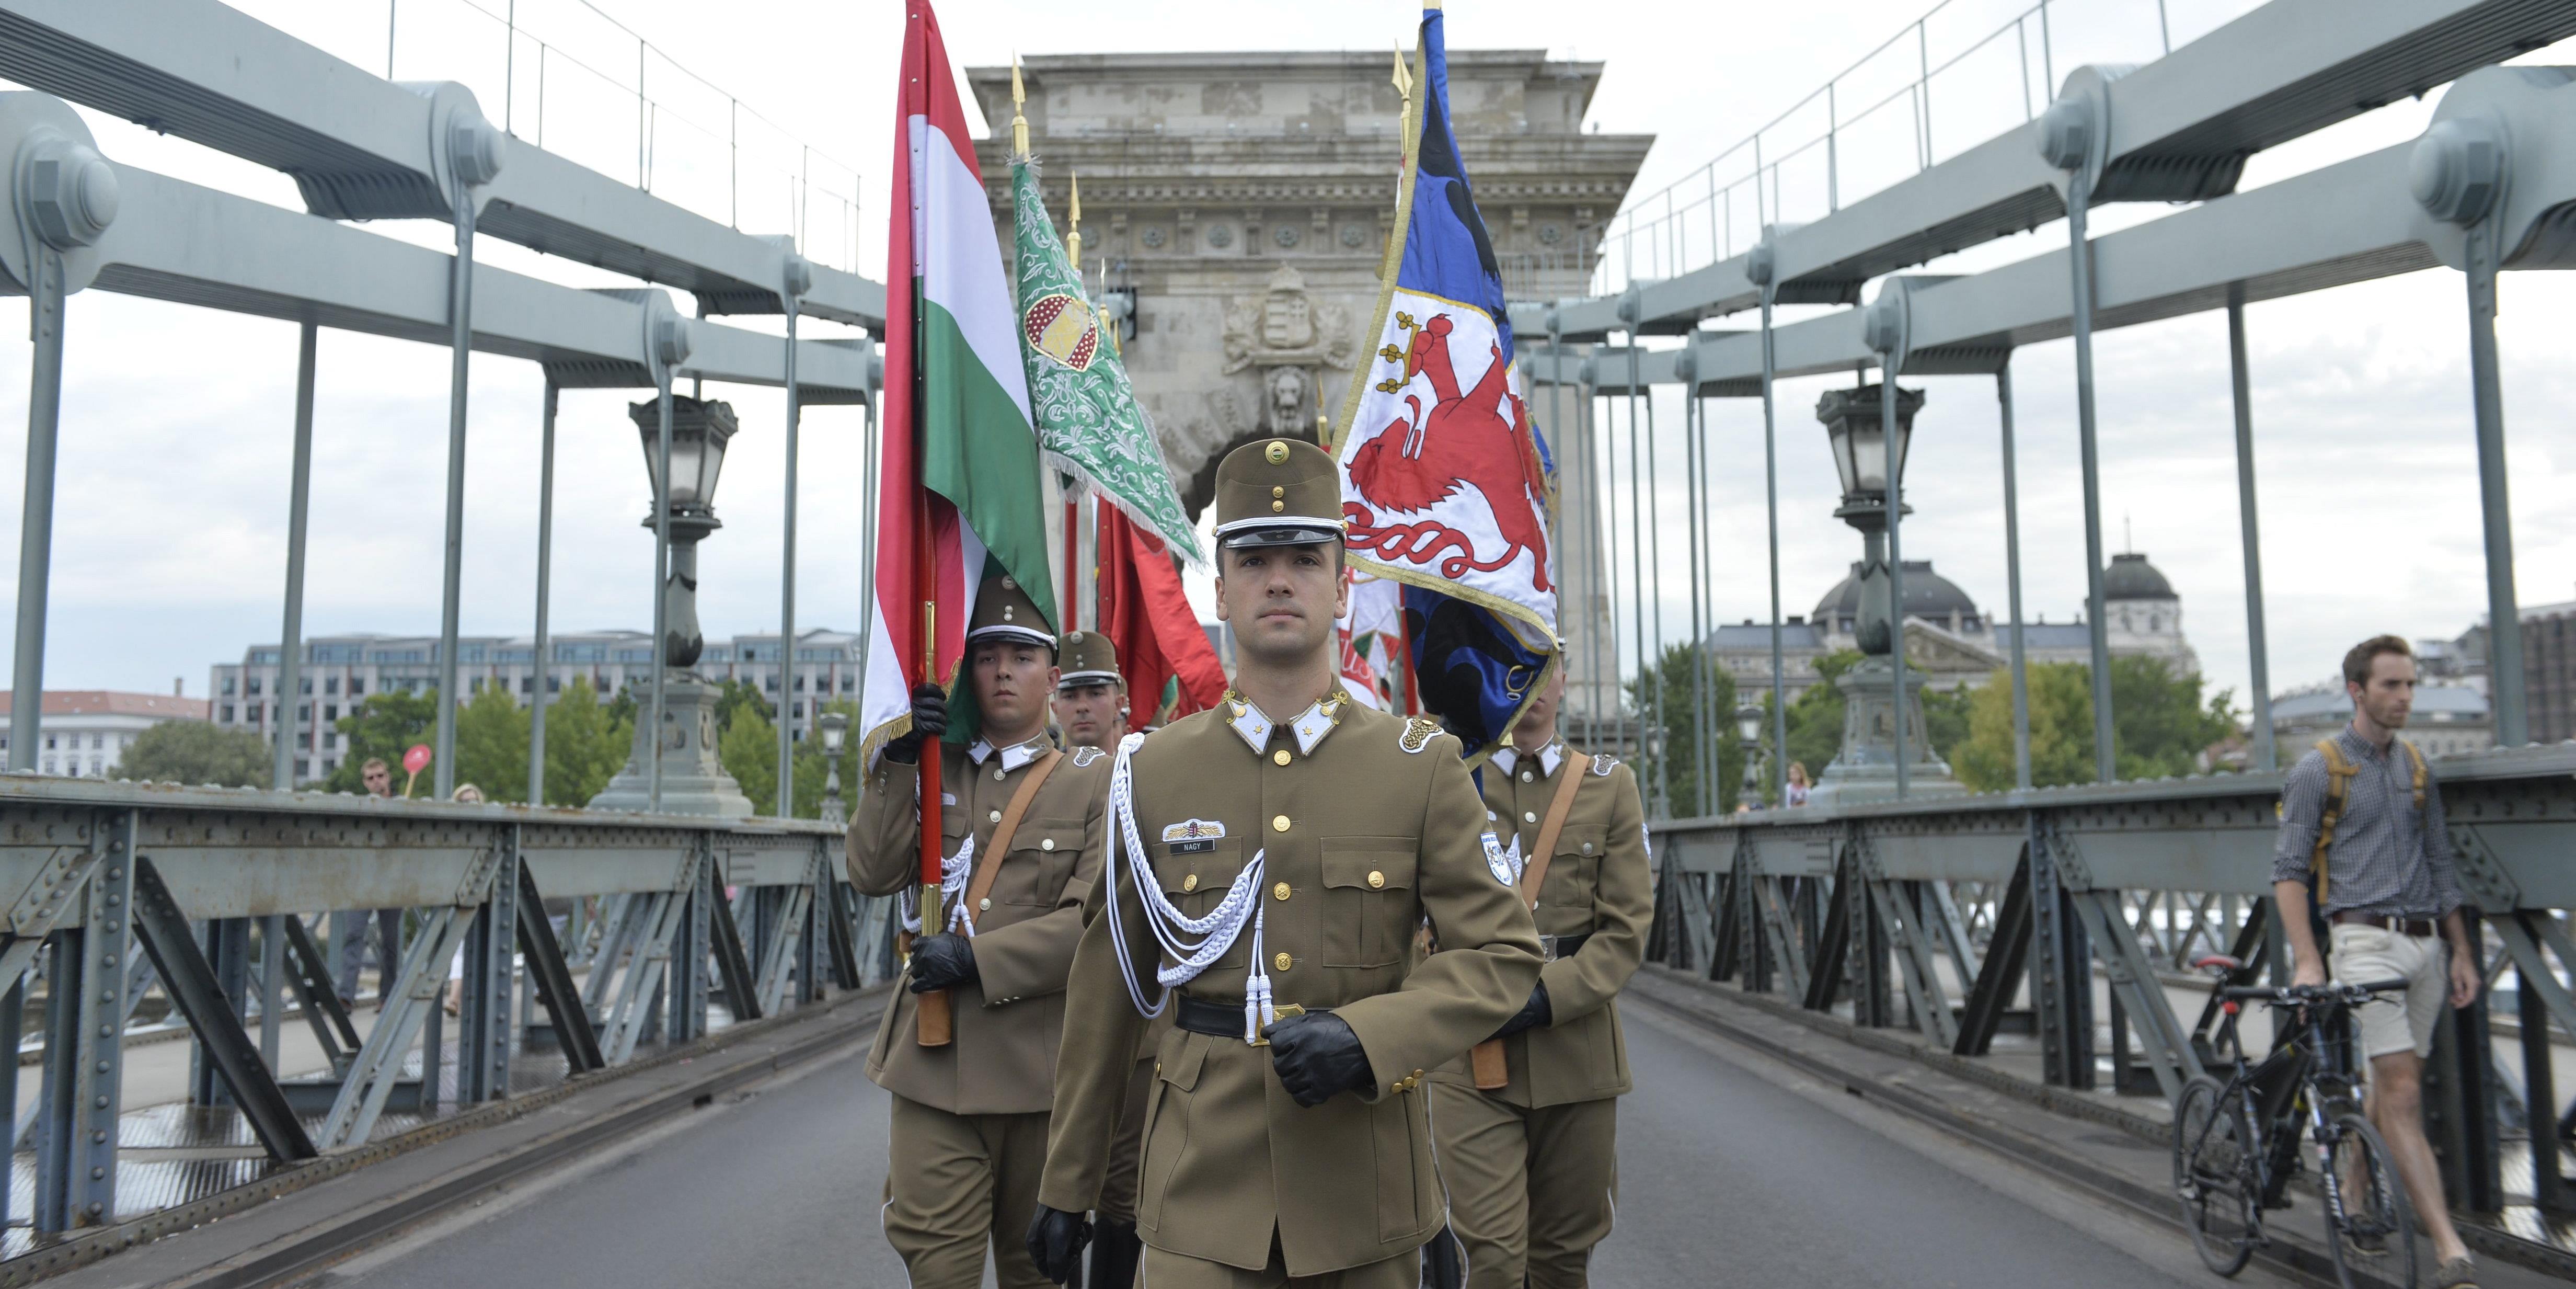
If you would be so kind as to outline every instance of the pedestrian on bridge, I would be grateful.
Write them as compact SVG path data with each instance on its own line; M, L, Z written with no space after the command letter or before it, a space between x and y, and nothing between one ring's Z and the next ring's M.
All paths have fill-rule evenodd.
M1339 684L1335 624L1347 609L1340 473L1333 458L1311 443L1271 438L1232 451L1217 469L1218 615L1237 632L1238 673L1218 706L1122 742L1111 781L1114 848L1072 975L1042 1205L1027 1235L1033 1257L1060 1283L1075 1269L1147 1019L1171 1009L1146 1115L1136 1222L1144 1245L1142 1282L1158 1289L1416 1289L1420 1248L1441 1224L1446 1205L1433 1155L1426 1072L1485 1038L1524 1004L1539 972L1536 935L1454 738L1429 719L1396 717L1355 701ZM1413 933L1426 917L1440 932L1442 950L1414 964Z
M1617 1098L1633 1087L1614 998L1640 966L1654 902L1641 796L1632 770L1606 754L1587 756L1558 738L1557 721L1566 682L1558 667L1513 728L1509 746L1496 752L1482 774L1484 800L1519 867L1518 893L1535 916L1546 964L1523 1009L1468 1058L1444 1065L1431 1075L1433 1123L1450 1199L1449 1223L1463 1262L1467 1289L1576 1289L1587 1284L1590 1250L1610 1232L1615 1211Z
M1135 1218L1145 1110L1154 1080L1154 1055L1170 1025L1162 1019L1142 1030L1113 1139L1096 1211L1097 1223L1086 1283L1093 1289L1126 1289L1133 1284L1141 1250ZM1089 747L1112 753L1128 731L1129 694L1112 639L1100 631L1067 632L1057 647L1061 675L1054 704L1057 722L1068 748Z
M401 960L403 911L400 907L371 910L346 910L333 914L339 959L336 984L343 1011L353 1009L367 947L369 922L375 922L378 932L379 995L390 989ZM370 757L361 765L361 781L368 795L381 800L393 799L389 765L383 759Z
M2337 984L2363 984L2402 978L2409 983L2402 1000L2376 997L2355 1012L2361 1053L2369 1060L2367 1113L2386 1144L2416 1214L2435 1244L2435 1289L2475 1289L2474 1263L2451 1221L2436 1160L2425 1132L2421 1099L2422 1061L2431 1054L2443 1004L2462 1009L2475 1001L2481 984L2480 964L2467 936L2440 796L2421 753L2396 734L2408 724L2418 674L2410 646L2400 637L2382 634L2349 650L2341 669L2355 712L2347 728L2319 742L2285 775L2273 870L2276 902L2293 951L2295 985ZM2329 927L2330 963L2321 958L2311 916L2312 905Z
M1024 590L1003 575L982 583L965 638L965 713L981 724L970 744L948 742L949 698L934 682L915 689L911 730L887 744L847 832L848 875L859 892L881 896L914 892L920 873L919 756L942 757L943 906L906 914L906 929L919 933L868 1060L867 1075L891 1094L890 1156L882 1225L916 1289L975 1289L982 1281L988 1244L1002 1289L1044 1285L1020 1238L1036 1208L1067 978L1083 928L1082 903L1100 874L1109 755L1088 747L1060 753L1047 733L1048 703L1057 686L1056 638ZM924 1046L917 996L945 990L954 1030L945 1045Z

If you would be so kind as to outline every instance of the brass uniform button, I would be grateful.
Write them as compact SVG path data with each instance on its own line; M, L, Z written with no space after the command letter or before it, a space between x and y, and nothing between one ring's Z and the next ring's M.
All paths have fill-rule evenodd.
M1053 851L1056 847L1055 840L1051 838L1041 839L1040 846L1041 851Z
M1388 1091L1390 1095L1402 1093L1405 1089L1401 1081L1390 1083Z
M1367 874L1367 884L1373 889L1382 889L1385 885L1385 878L1382 871L1373 870Z
M1273 753L1274 764L1283 767L1288 766L1292 760L1291 754L1285 749L1280 749Z
M997 809L988 811L988 822L998 823L1001 818L1002 812Z
M1274 513L1284 512L1285 508L1284 501L1275 500L1271 502L1271 508Z
M989 897L978 900L978 912L990 911L991 905L991 901Z
M1534 782L1534 776L1530 771L1523 771L1520 777L1521 782L1526 783Z
M1294 960L1288 952L1279 952L1274 959L1274 965L1277 970L1284 971L1291 969Z
M1185 876L1181 887L1184 893L1194 892L1198 885L1198 877L1195 873Z
M1291 898L1292 890L1289 884L1283 881L1275 884L1273 892L1274 898L1280 901L1285 901Z
M1283 833L1289 830L1291 826L1291 822L1288 816L1283 814L1274 817L1272 824L1274 831Z
M1581 853L1588 856L1594 852L1595 847L1593 843L1587 841L1581 844Z
M998 782L1004 780L1007 772L1002 768L997 765L994 771L993 776L994 780Z
M1537 815L1533 812L1524 812L1524 823L1537 823Z

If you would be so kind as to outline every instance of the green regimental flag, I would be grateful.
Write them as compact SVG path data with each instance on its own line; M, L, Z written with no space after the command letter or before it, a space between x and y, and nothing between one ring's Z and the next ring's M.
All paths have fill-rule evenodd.
M1107 321L1091 303L1044 208L1037 165L1024 154L1013 159L1020 345L1039 446L1049 464L1083 482L1193 564L1205 563L1196 532L1181 502L1149 419L1137 401L1123 363L1105 332Z

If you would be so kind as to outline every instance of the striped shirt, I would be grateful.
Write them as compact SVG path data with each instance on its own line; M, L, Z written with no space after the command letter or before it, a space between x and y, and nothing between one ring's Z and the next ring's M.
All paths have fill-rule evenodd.
M2392 742L2384 750L2346 727L2334 736L2344 757L2354 766L2328 851L2327 915L2349 910L2394 917L2440 919L2462 903L2437 784L2428 777L2422 810L2413 803L2413 769L2409 757ZM2324 754L2312 749L2291 768L2283 782L2281 822L2273 860L2273 880L2308 882L2329 784Z

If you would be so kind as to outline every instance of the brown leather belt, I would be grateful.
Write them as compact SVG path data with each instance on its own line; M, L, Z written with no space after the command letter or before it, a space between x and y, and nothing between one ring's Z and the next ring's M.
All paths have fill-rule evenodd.
M2435 922L2425 919L2407 919L2347 910L2331 915L2331 921L2338 924L2365 925L2393 931L2410 936L2430 938L2438 934Z

